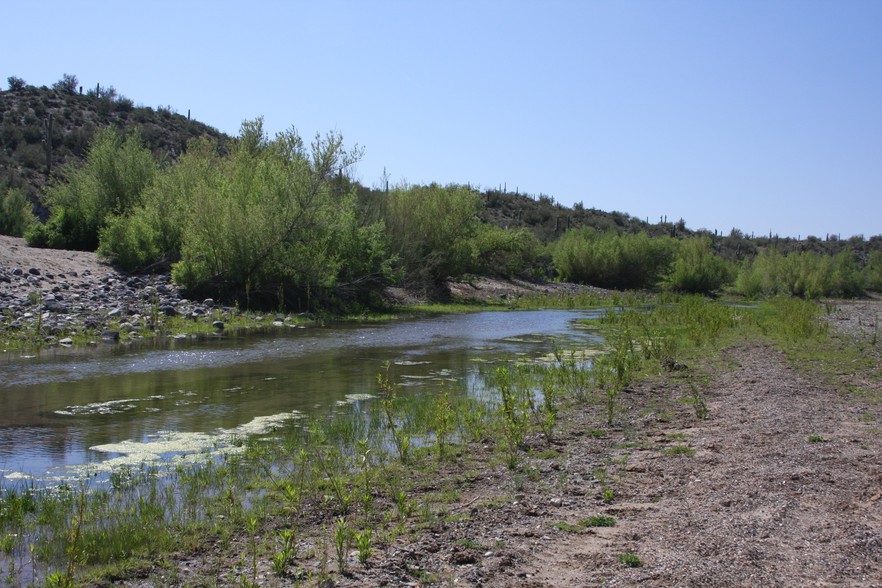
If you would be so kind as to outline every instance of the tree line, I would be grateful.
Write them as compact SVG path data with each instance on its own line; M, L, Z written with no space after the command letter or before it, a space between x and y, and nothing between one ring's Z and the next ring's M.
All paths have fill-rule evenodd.
M215 138L194 138L174 164L155 158L136 130L125 134L111 126L97 130L83 164L67 167L45 193L50 215L44 224L29 217L26 200L11 190L2 198L1 230L25 235L32 246L96 251L122 269L148 271L171 269L174 280L189 291L238 300L249 306L277 305L303 310L376 306L386 285L434 286L451 277L479 274L565 280L618 289L662 289L710 294L728 288L749 296L788 294L811 297L841 295L852 296L882 287L882 253L874 251L862 259L849 249L832 256L814 252L780 252L770 246L743 260L732 260L720 252L720 240L705 234L651 236L645 232L599 231L588 227L566 230L559 238L542 243L528 228L505 228L481 220L486 206L481 192L466 185L398 185L372 191L353 181L347 173L363 154L359 148L347 148L339 133L319 134L307 143L293 128L270 138L261 119L243 122L237 139L220 144Z

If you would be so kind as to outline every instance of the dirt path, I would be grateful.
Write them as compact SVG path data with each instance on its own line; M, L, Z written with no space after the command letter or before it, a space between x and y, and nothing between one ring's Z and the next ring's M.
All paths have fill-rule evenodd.
M629 453L617 489L622 498L604 511L618 518L616 528L567 535L540 550L527 550L516 574L537 586L882 586L882 452L878 410L865 409L829 389L808 381L789 367L780 353L765 346L728 350L723 357L735 365L707 388L709 417L688 429L661 427L648 433L649 443ZM659 445L672 438L681 439L696 451L693 457L662 454ZM625 551L638 555L643 566L626 569L616 557ZM809 442L812 435L820 435L825 441ZM592 515L590 507L581 516Z

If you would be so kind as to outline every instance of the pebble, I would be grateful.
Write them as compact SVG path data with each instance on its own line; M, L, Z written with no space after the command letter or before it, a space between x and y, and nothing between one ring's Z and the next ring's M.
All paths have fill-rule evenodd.
M190 316L197 318L207 315L207 308L232 314L236 309L218 305L214 299L204 299L198 303L188 300L172 282L169 274L155 275L149 277L131 276L115 272L96 277L88 270L79 273L71 271L54 274L41 268L0 267L0 309L5 310L5 319L0 324L0 329L26 331L41 328L43 333L63 337L55 342L67 345L72 336L95 330L104 341L114 342L119 340L120 331L137 333L147 327L157 311L164 316ZM221 321L214 321L215 329L222 330L224 325ZM116 323L126 316L121 326Z

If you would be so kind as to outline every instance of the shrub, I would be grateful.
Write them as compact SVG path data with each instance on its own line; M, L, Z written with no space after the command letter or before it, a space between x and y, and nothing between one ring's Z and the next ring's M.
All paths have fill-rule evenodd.
M19 77L15 76L10 76L7 78L8 88L9 91L16 91L24 89L26 86L25 80Z
M60 80L54 83L52 87L53 89L67 94L74 95L78 94L78 89L79 83L78 78L74 75L65 73Z
M864 272L865 287L869 290L876 292L882 292L882 251L873 251L869 256Z
M473 242L473 250L474 260L473 271L480 274L496 275L509 278L518 276L529 277L546 277L540 263L540 254L542 247L535 235L527 229L508 230L494 225L486 224L479 227Z
M478 217L482 204L479 194L468 187L455 185L443 187L437 184L425 186L401 187L390 192L383 201L383 216L393 252L397 255L409 281L421 283L438 283L449 277L460 275L469 271L473 264L474 239L479 229Z
M611 230L600 234L589 227L566 232L553 247L553 256L555 267L562 279L601 287L627 289L634 288L651 288L656 286L663 275L667 272L674 253L674 242L667 237L651 239L644 233L633 234L619 233Z
M180 228L180 261L173 266L173 278L192 290L222 290L236 297L244 293L249 304L253 297L267 303L272 301L304 309L329 301L340 289L382 283L386 278L388 257L379 227L361 222L353 192L347 189L343 172L359 158L359 150L344 150L341 136L333 133L315 139L308 151L296 131L288 131L269 141L262 131L262 120L245 123L229 157L203 156L192 161L197 173L177 178L186 197ZM145 209L152 204L155 193L151 191Z
M734 268L727 262L714 253L710 238L706 236L688 238L680 242L674 262L670 273L665 280L665 284L669 289L680 292L708 294L718 290L733 280Z
M156 232L146 215L114 215L109 217L105 225L100 232L100 242L98 253L119 267L129 270L142 268L159 259L160 254Z
M33 207L24 192L20 190L9 188L0 201L0 234L22 237L24 233L36 220L32 211Z
M153 181L158 169L151 153L142 143L137 132L124 138L114 128L106 127L95 134L85 161L81 166L66 168L63 173L64 180L51 186L46 193L50 216L45 229L37 229L26 236L33 246L38 243L55 248L94 250L98 247L99 234L109 216L128 214L140 201L141 192Z
M851 251L843 251L834 256L811 251L794 252L784 256L775 249L767 249L760 252L754 260L743 265L735 282L736 290L748 297L784 295L798 296L808 298L817 298L821 296L858 296L864 292L866 278L871 277L872 272L859 271Z

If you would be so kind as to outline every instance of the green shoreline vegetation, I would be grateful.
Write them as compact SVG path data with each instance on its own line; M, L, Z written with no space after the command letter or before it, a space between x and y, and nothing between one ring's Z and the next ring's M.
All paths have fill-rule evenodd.
M663 372L688 382L692 392L682 400L694 408L697 419L708 415L701 388L712 373L720 348L744 341L765 341L784 349L802 368L815 370L827 358L872 373L859 346L830 336L819 317L824 307L816 302L780 297L747 308L697 296L665 294L660 296L619 295L613 310L585 325L605 337L607 347L587 365L583 349L556 349L550 361L530 362L515 358L489 367L481 374L489 390L484 398L448 393L414 394L397 389L393 365L378 373L375 399L352 405L349 412L322 421L302 419L267 436L241 439L238 451L204 463L172 466L167 470L137 465L112 473L108 486L6 489L0 495L0 551L8 581L65 587L146 573L155 563L173 573L172 554L199 552L207 543L229 545L242 540L249 547L237 566L244 586L256 582L258 563L269 561L277 579L308 585L346 572L348 550L357 548L359 565L368 565L375 546L388 544L401 534L414 538L434 523L463 516L452 508L458 493L443 480L451 463L477 477L484 468L504 468L515 489L533 479L531 461L539 455L559 455L554 436L567 422L567 412L581 406L595 406L597 417L590 434L602 436L621 427L629 415L621 394L634 382ZM491 447L491 462L481 463L471 444ZM615 480L604 480L604 500L615 501ZM420 480L440 480L432 493L420 488ZM686 439L678 441L684 459L690 454ZM684 362L696 367L688 371L677 371ZM821 374L836 381L835 370Z
M603 318L585 323L606 339L604 350L558 349L545 361L529 363L514 358L482 372L488 393L480 399L443 390L435 395L413 395L397 388L393 365L378 374L376 397L324 421L301 420L270 435L242 438L235 452L197 464L125 468L111 474L108 486L10 487L0 490L0 568L9 582L64 587L143 575L156 565L174 575L173 554L198 552L209 544L246 546L236 566L243 587L256 585L258 563L268 561L280 581L309 584L346 573L349 549L357 549L359 565L369 565L375 547L402 535L415 536L434 523L469 516L452 508L458 492L443 476L454 462L463 476L479 476L483 468L500 468L510 475L512 489L537 481L532 459L559 454L554 442L573 408L591 406L595 420L587 434L600 439L622 428L630 406L622 399L632 382L663 373L689 390L683 398L699 420L708 416L702 385L722 367L716 364L722 346L758 340L778 346L796 365L843 387L839 365L877 381L872 360L860 345L829 334L820 316L820 297L857 297L882 290L882 236L794 240L686 230L685 222L650 224L623 214L562 207L544 194L536 199L463 185L399 185L365 188L347 175L362 154L333 132L305 141L293 128L270 138L259 119L244 122L237 139L196 132L190 122L166 110L154 113L114 94L75 96L63 86L50 90L84 111L93 101L109 112L132 112L137 120L155 116L191 128L189 136L175 143L176 160L157 158L138 127L99 126L89 138L79 132L73 162L45 175L39 197L5 178L0 186L0 232L24 237L31 246L95 251L126 273L162 266L191 298L203 295L235 306L232 312L215 310L199 320L158 317L158 306L146 303L142 313L152 327L119 333L124 344L142 337L215 336L214 321L222 321L229 336L253 329L292 328L311 321L295 315L312 312L322 320L385 320L410 314L494 309L607 308ZM471 274L542 281L564 280L612 289L608 294L530 296L498 302L388 308L382 292L391 285L424 292L438 291L447 279ZM46 114L40 90L11 79L8 97L37 130L20 142L31 152L29 173L42 165L40 118ZM13 351L40 348L43 332L38 321L25 331L0 330L0 347ZM615 481L598 468L603 503L615 501ZM72 339L80 349L101 336L99 332L83 332ZM679 439L674 459L689 459L690 446ZM711 297L730 296L756 303L736 306ZM489 464L476 459L478 446L493 452ZM622 554L622 565L641 565L636 554ZM441 479L436 490L427 491L418 480ZM75 136L71 131L55 140L58 150ZM34 204L45 214L41 223L32 212ZM574 533L589 523L569 524Z

